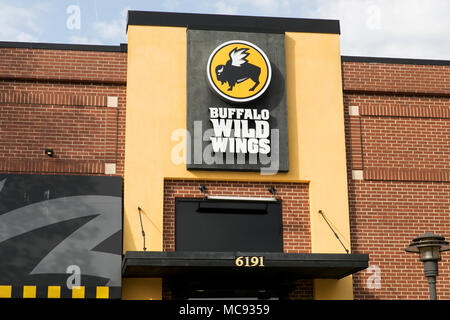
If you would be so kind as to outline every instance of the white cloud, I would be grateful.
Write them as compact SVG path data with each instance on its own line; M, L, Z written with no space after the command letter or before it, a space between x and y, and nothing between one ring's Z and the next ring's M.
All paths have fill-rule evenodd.
M171 11L177 11L180 9L181 5L180 1L176 0L164 0L163 2L163 6L164 10Z
M115 44L122 43L126 42L126 31L127 13L130 8L123 8L120 13L120 17L108 21L104 20L96 21L90 24L90 28L84 29L82 30L88 30L81 34L73 35L69 37L69 42L79 44L97 44L95 45L104 44Z
M114 40L118 38L121 38L124 32L124 29L119 21L108 22L96 22L94 23L94 27L99 36L104 39L110 40Z
M21 42L38 42L38 38L30 34L20 31L15 35L15 40Z
M341 51L342 55L377 56L408 58L439 59L450 60L450 20L448 16L450 12L450 0L444 0L335 0L217 0L212 3L216 13L227 14L239 14L277 16L288 16L305 18L328 19L340 19L341 33Z
M98 21L93 24L94 30L99 38L105 40L112 41L117 43L121 42L125 42L126 36L126 23L128 8L125 8L121 11L120 18L108 22L104 21Z
M103 44L100 40L96 39L92 40L85 36L72 36L69 38L69 42L75 44L86 44L99 45Z
M274 15L280 12L281 8L287 6L290 2L286 0L248 0L249 5L251 5L254 9L259 11L264 14L267 14Z
M3 41L18 41L35 42L39 40L38 36L43 32L39 26L39 21L40 15L45 8L40 6L35 7L23 8L4 3L0 3L0 39Z
M216 13L223 14L235 14L258 15L266 15L275 16L280 14L283 10L288 8L292 1L290 0L219 0L214 3Z
M68 39L70 39L70 43L81 44L89 44L89 40L88 37L78 36L72 36Z
M223 14L235 14L237 13L239 8L239 4L233 4L227 3L224 1L217 1L215 4L216 13Z
M340 19L341 28L341 51L343 55L383 56L392 57L436 59L450 59L450 20L447 16L450 12L450 0L431 0L427 1L415 0L380 0L376 1L364 0L317 0L317 10L313 13L316 18Z

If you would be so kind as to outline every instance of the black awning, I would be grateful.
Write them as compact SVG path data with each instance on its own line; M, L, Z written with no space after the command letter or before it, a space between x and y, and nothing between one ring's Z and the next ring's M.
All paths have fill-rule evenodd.
M369 254L316 254L294 253L254 252L161 252L127 251L123 259L122 268L122 277L142 277L181 278L192 278L201 277L202 279L219 277L223 279L228 277L233 278L275 278L279 280L314 279L338 279L368 268ZM251 265L251 257L259 257L252 260L258 265L253 267L244 265ZM237 257L244 257L237 261ZM236 265L242 262L242 266Z

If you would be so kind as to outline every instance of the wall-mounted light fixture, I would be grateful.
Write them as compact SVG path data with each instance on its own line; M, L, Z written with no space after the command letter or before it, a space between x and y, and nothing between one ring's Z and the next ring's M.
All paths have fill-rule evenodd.
M250 197L232 196L209 196L205 199L210 200L221 200L240 201L253 201L272 202L276 202L277 200L273 198L269 197Z
M45 149L45 154L50 157L53 157L54 155L54 150L52 149Z
M277 200L275 196L275 195L276 193L274 188L269 186L269 190L274 196L273 198L265 197L252 197L230 196L213 196L207 195L207 190L205 186L204 185L200 185L199 189L204 195L204 200L220 200L241 201L255 201L272 202L276 202Z

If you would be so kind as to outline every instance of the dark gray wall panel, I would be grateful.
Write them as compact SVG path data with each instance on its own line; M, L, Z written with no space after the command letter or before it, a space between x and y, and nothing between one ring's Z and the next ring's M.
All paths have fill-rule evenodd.
M67 290L67 280L72 274L66 272L69 266L78 266L81 272L81 286L85 286L87 292L98 286L108 286L115 289L110 291L110 298L120 298L122 241L122 177L80 176L40 175L0 175L0 283L15 286L29 285L44 286L55 285Z
M270 113L270 128L279 130L279 148L278 155L279 165L278 171L285 172L289 170L288 140L287 112L285 78L286 71L284 34L273 34L217 31L195 30L187 30L187 129L191 137L189 142L192 155L188 156L187 169L218 170L247 171L258 171L262 168L271 166L260 162L251 165L248 160L248 156L245 164L237 164L237 160L232 164L217 164L197 163L195 157L199 157L199 151L194 142L194 121L202 121L202 131L213 128L209 116L209 107L261 109L268 109ZM231 40L242 40L250 42L256 45L264 51L270 61L272 69L272 80L266 92L259 98L251 102L240 104L231 104L214 93L209 86L206 74L206 67L210 55L218 45ZM202 142L202 151L209 145L210 141ZM272 153L277 151L272 147ZM275 153L268 156L275 156Z
M176 200L175 215L175 251L230 252L238 251L257 252L283 252L283 242L281 201L264 203L258 202L219 201L196 199L184 199L180 198ZM265 209L251 210L257 206L264 206ZM216 204L211 207L211 203Z

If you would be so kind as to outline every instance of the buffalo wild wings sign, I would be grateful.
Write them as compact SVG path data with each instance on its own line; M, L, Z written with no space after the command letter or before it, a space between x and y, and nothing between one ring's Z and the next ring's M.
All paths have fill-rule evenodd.
M266 90L270 83L272 73L271 68L270 61L262 50L254 44L246 41L238 40L231 40L220 45L211 53L207 65L207 76L209 83L214 91L226 100L237 103L248 102L256 99L262 95Z
M231 32L188 30L188 67L187 78L188 102L187 109L188 127L187 169L250 171L260 171L264 174L274 174L280 171L288 171L287 125L285 81L284 35L274 34L255 34Z

